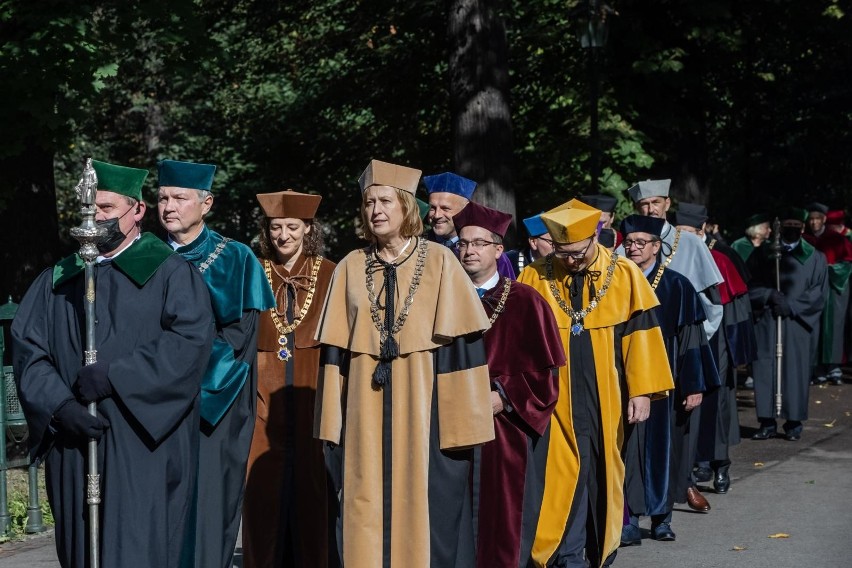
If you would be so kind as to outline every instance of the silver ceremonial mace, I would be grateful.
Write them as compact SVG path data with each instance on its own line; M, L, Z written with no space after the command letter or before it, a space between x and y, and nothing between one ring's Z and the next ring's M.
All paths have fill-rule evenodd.
M782 406L782 383L783 351L782 335L783 329L782 318L780 315L776 317L776 350L775 354L776 362L776 381L775 404L775 415L780 418ZM781 292L780 277L780 264L781 254L780 231L780 222L777 216L774 220L772 228L773 232L772 254L775 260L776 290Z
M80 225L71 229L71 235L82 244L79 253L85 264L85 283L84 306L86 323L84 365L94 364L98 358L95 343L95 291L94 264L99 253L96 243L105 236L106 230L95 223L95 201L97 189L97 176L92 164L92 159L87 157L82 178L75 188L78 197L81 201L81 209L82 221ZM98 440L90 439L88 443L87 460L87 493L90 559L90 568L99 568L99 533L100 475L98 471ZM97 416L97 402L90 402L87 411L93 416Z

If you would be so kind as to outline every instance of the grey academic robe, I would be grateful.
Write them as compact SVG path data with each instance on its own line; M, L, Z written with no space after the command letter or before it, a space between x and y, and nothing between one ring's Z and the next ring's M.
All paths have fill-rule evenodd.
M808 418L808 395L812 356L811 349L811 335L819 332L820 320L828 288L826 256L801 239L791 251L783 251L780 261L781 291L786 297L792 311L791 316L782 318L783 361L781 382L782 388L782 403L781 418L792 421L802 421ZM759 418L769 419L775 416L776 344L776 319L772 313L770 299L776 283L776 270L771 247L760 247L749 257L748 266L753 276L749 284L749 294L755 318L755 332L757 340L757 359L752 363L755 385L756 411Z

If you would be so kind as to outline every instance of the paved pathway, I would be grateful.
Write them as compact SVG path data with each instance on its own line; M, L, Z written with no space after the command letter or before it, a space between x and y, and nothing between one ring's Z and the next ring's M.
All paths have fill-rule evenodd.
M655 542L645 533L642 545L620 550L614 566L630 568L828 568L852 566L852 556L846 547L852 540L852 383L842 386L811 387L810 416L801 441L793 442L777 439L760 442L747 439L756 428L751 391L743 391L740 400L740 419L744 440L733 452L732 487L727 495L715 495L709 487L703 487L713 509L707 514L695 513L684 507L676 509L672 525L677 535L676 542ZM19 542L0 545L0 568L40 567L58 568L52 535L48 533ZM768 538L779 533L788 534L788 538ZM235 567L241 567L241 557L235 557ZM648 520L643 518L642 527L648 528Z

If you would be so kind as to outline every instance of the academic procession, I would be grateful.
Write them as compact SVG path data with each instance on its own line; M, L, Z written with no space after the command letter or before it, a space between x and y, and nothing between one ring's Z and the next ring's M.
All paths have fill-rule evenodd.
M850 348L852 236L843 211L818 202L754 214L744 221L743 236L727 244L705 205L672 200L670 179L644 180L623 188L635 210L620 216L612 194L579 195L518 223L521 246L506 250L513 215L476 202L477 182L449 171L424 176L415 166L373 159L351 177L361 196L350 253L339 259L325 256L323 220L317 215L323 194L299 188L256 194L259 232L252 246L212 230L204 220L217 204L217 165L166 158L144 170L89 158L78 187L83 223L73 231L81 250L44 270L28 288L11 328L14 375L29 428L30 456L44 467L58 562L63 568L132 567L228 568L240 535L241 565L247 568L313 567L474 568L596 568L631 564L628 547L652 545L675 557L681 544L672 512L679 506L705 515L708 532L726 520L713 515L707 495L725 496L732 488L732 472L752 465L733 462L731 449L742 442L736 393L753 389L757 427L747 444L780 438L795 444L805 438L811 387L837 389ZM161 236L141 229L146 213L162 226ZM143 197L143 182L154 172L157 194Z

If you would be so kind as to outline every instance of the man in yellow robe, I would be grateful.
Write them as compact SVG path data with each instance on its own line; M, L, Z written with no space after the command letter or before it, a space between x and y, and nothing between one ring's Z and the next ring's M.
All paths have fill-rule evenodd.
M523 269L517 281L535 287L553 308L568 361L559 374L559 396L552 420L544 482L544 498L532 552L533 565L565 568L609 566L619 545L623 516L624 467L621 455L625 418L630 424L646 420L650 412L650 398L664 397L673 386L662 334L652 309L659 304L653 291L641 271L633 263L597 244L596 235L601 212L575 199L541 215L554 242L554 252Z

